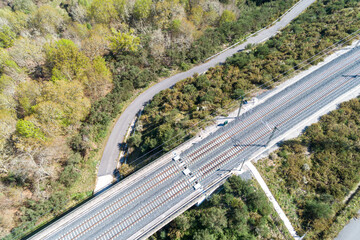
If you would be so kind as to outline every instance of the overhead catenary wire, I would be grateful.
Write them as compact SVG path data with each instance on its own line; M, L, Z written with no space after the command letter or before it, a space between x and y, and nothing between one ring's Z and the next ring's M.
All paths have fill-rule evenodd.
M171 141L175 138L181 134L178 134L171 139L156 147L157 148L158 148ZM201 122L205 122L209 120L208 119L205 119L201 120L197 123L192 126L195 127L200 124ZM181 141L183 139L181 138L179 139L175 139L176 141L172 143L171 143L170 147L171 146ZM155 149L152 150L144 154L143 156L147 155L155 150ZM217 113L217 109L216 111L212 112L209 116L213 115ZM162 152L162 150L151 155L150 157L155 155L158 153ZM255 89L250 91L246 94L248 95L252 92L256 90ZM310 58L309 59L313 58L314 57L323 51L325 50L322 50L322 51ZM274 83L265 87L267 88L275 84L275 81ZM286 72L282 74L273 79L275 79L280 76L285 74ZM183 138L188 136L191 134L186 134L188 135L184 135ZM352 35L353 34L351 34L344 38L344 39ZM68 200L64 202L67 203L70 201ZM224 107L226 107L231 104L229 104ZM351 39L358 37L356 36ZM348 40L345 42L349 41L351 40ZM299 70L299 69L295 71L295 72ZM262 85L256 87L258 87L258 88ZM359 30L355 31L358 32ZM310 63L306 64L309 65ZM270 82L271 80L267 81ZM138 157L141 158L142 156ZM332 47L334 45L333 43ZM328 46L327 50L329 48ZM193 129L195 130L197 128ZM330 52L332 49L329 51ZM237 100L240 98L236 99ZM341 39L340 41L342 41ZM343 42L342 44L344 44ZM306 59L305 61L307 61ZM137 160L136 158L135 160Z
M172 192L173 196L167 196L167 198L160 198L160 202L156 202L158 197L153 198L151 201L147 201L147 204L140 210L136 210L135 215L133 211L125 218L123 218L122 222L128 221L125 219L130 219L131 215L136 217L132 221L127 223L126 227L127 228L123 227L116 232L118 234L126 229L141 219L155 209L162 206L163 202L168 201L168 199L173 197L176 193ZM294 116L301 112L305 109L312 105L329 94L330 93L326 93L328 89L333 88L326 85L326 87L321 91L326 94L317 99L307 99L307 102L311 104L303 107L302 103L301 105L293 109L297 111L293 111L290 116L286 110L282 117L278 117L280 125L286 122ZM231 155L238 154L239 151L235 149L230 155L223 155L220 160L219 158L215 161L210 162L202 167L202 175L209 175L213 170L213 169L223 165L231 158ZM269 131L260 134L251 139L252 143L256 141L260 138L267 135ZM334 87L338 88L342 86L344 83L339 84L335 81ZM146 209L146 207L153 203L157 204L150 207ZM180 186L180 189L182 189L187 186ZM172 189L177 186L174 186L178 184L173 184ZM164 196L163 192L162 190L160 196ZM122 223L117 223L116 227L117 226ZM85 228L89 229L89 225ZM330 76L330 74L326 76ZM123 195L120 196L124 197Z
M271 87L280 81L273 82L277 79L282 79L288 76L286 74L295 69L294 73L298 72L308 66L315 61L326 55L330 52L335 50L337 48L342 46L348 42L358 37L360 29L359 29L341 39L340 40L307 59L299 63L292 68L267 81L251 90L250 90L242 96L250 96L254 92L260 89L266 89ZM136 167L144 163L135 163L142 159L146 160L150 159L163 151L162 149L154 153L153 152L166 144L172 142L170 141L177 140L173 142L168 146L170 147L177 143L183 139L190 136L192 133L188 133L180 138L177 138L183 134L178 134L161 144L132 161L131 164ZM214 119L202 119L189 128L194 131L199 129L198 125L205 122ZM218 115L218 109L207 116ZM228 104L221 109L224 109L232 105L233 102ZM236 101L243 97L241 96L234 100ZM151 153L153 153L150 156L148 156ZM148 157L144 158L147 155Z
M357 37L356 33L360 32L360 28L352 33L335 43L309 58L303 61L292 68L283 73L279 74L279 75L249 91L244 94L244 96L248 96L252 93L259 90L260 89L265 89L270 87L276 84L278 82L273 82L273 80L277 79L282 76L284 76L282 78L286 77L285 74L286 74L296 68L297 68L294 72L295 73L301 70L312 63L313 62L319 59L336 48L336 45L340 45L339 42L342 45L352 40ZM137 162L145 156L153 152L157 149L161 147L175 139L181 135L182 134L177 134L168 140L149 151L145 153L141 156L132 161L131 163ZM207 121L209 121L209 119L203 119L201 120L190 127L192 130L196 130L198 125ZM218 110L215 110L214 112L208 115L209 116L215 115L218 114ZM163 151L164 150L160 150L150 156L153 156ZM191 134L189 133L180 138L182 139L187 137ZM233 103L230 103L223 107L224 108L225 108L231 105ZM352 37L344 42L341 42L344 40L351 36L353 36ZM307 64L299 68L296 67L298 67L306 62ZM234 100L236 101L238 100L242 97L241 96ZM272 82L273 83L268 85L266 84L270 82ZM310 59L314 59L313 60L309 62ZM315 59L312 58L319 56ZM137 164L133 165L137 167ZM170 146L173 145L172 143Z

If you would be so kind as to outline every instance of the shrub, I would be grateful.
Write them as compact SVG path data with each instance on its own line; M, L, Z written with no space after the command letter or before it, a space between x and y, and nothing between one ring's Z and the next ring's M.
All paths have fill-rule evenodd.
M0 47L5 48L11 47L15 41L16 35L8 26L4 25L0 27Z
M45 139L45 137L44 135L39 128L35 127L35 126L32 122L25 120L23 120L19 119L16 125L16 131L21 135L28 138L30 137L38 139Z
M305 208L305 216L309 219L313 220L318 219L328 219L331 217L332 213L331 206L326 203L319 202L315 201L312 200L312 201L307 202Z

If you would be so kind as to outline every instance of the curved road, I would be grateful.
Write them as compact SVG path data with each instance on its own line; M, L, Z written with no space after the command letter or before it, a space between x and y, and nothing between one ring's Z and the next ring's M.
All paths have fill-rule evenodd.
M360 71L360 47L356 47L319 68L296 82L277 92L263 102L241 115L241 119L229 122L229 124L219 129L187 149L176 149L181 159L174 161L172 153L166 154L113 186L55 222L35 235L30 239L43 240L84 240L91 239L104 240L115 239L122 240L145 239L164 224L170 221L178 214L192 206L195 201L209 194L235 170L239 168L244 160L250 160L253 156L264 152L271 138L270 147L302 124L306 125L312 117L327 109L329 105L360 92L360 80L354 76ZM274 131L275 125L278 130Z
M301 0L288 12L282 16L280 20L270 27L261 31L255 36L248 38L246 42L223 52L209 61L205 63L195 67L188 71L177 74L160 82L148 89L136 98L125 110L117 121L113 129L106 145L104 151L98 171L98 177L108 175L112 175L117 165L117 160L120 154L119 143L123 142L126 133L130 125L137 113L143 106L147 102L152 99L154 95L165 89L169 88L179 81L192 76L196 73L202 73L206 71L211 67L213 67L220 63L225 62L225 59L244 49L247 44L258 44L265 41L276 34L279 30L283 28L315 1L316 0Z

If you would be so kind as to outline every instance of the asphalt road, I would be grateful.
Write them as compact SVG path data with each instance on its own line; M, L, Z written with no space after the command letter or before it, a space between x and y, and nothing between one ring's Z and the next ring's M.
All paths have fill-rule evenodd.
M160 82L148 89L136 98L124 111L116 123L109 137L103 153L98 171L98 176L112 175L116 167L120 152L118 145L123 142L126 133L131 123L138 112L143 106L147 102L152 99L154 95L165 89L169 88L179 81L192 76L196 73L202 73L206 71L211 67L213 67L225 61L225 59L244 49L247 44L258 44L265 41L276 34L280 30L283 28L315 1L316 0L301 0L294 8L286 14L274 25L260 32L255 36L248 38L246 42L224 52L205 63L195 67L188 71L177 74Z
M360 218L356 219L354 218L350 220L350 221L343 229L335 239L336 240L358 240L360 235ZM360 211L357 213L360 214Z
M284 135L299 123L304 121L339 97L360 86L359 77L353 77L360 72L360 48L355 48L327 64L279 92L268 99L242 115L240 119L231 122L217 131L180 154L183 164L179 161L173 161L170 156L163 157L162 161L157 161L153 164L152 168L148 167L120 182L110 189L84 205L78 210L60 220L33 237L36 239L137 239L143 237L161 223L164 219L168 219L174 211L169 214L169 210L173 209L177 206L185 208L190 208L189 200L206 193L210 187L221 179L233 169L239 167L243 160L262 150L272 134L273 139ZM191 171L191 176L183 173L185 167ZM196 182L202 185L200 189L194 189Z

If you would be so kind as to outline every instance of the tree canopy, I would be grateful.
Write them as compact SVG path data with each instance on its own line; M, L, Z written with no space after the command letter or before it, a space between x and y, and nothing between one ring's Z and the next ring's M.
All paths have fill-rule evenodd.
M110 39L110 48L115 54L123 52L123 51L128 52L133 52L137 50L140 43L140 38L135 36L134 34L134 30L131 30L123 33L115 30L113 30L113 35Z
M269 203L264 193L259 189L255 185L252 181L246 181L237 176L232 176L225 182L224 186L219 192L212 195L210 199L206 201L196 208L189 209L151 237L152 240L159 239L226 239L286 239L277 229L282 227L280 224L280 219L269 217L272 212L269 206ZM261 211L262 206L266 206L267 210L266 212ZM248 209L248 205L254 206ZM276 224L277 228L273 228Z
M46 61L53 80L67 79L70 80L77 80L81 81L85 76L85 71L89 63L89 60L79 49L71 40L61 39L48 47L46 51Z

